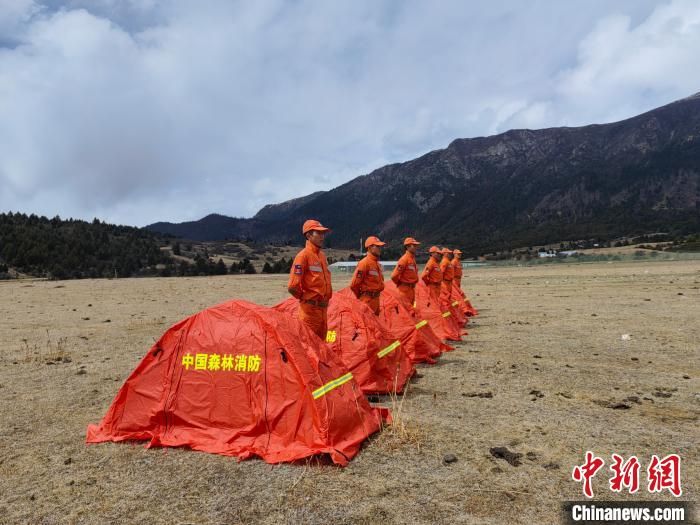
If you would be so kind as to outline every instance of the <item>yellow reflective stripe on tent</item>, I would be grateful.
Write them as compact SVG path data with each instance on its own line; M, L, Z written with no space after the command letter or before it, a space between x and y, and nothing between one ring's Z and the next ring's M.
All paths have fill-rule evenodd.
M453 306L457 306L459 303L459 301L457 300L453 302L452 305Z
M352 379L353 377L352 373L348 373L336 379L331 381L319 388L313 391L312 395L315 400L322 396L334 389L344 384Z
M423 320L421 321L414 326L416 327L414 328L419 329L428 324L428 320Z
M451 312L449 311L442 313L442 317L445 318L449 317L451 314Z
M400 342L401 341L397 340L395 342L378 352L378 354L377 354L379 358L383 358L384 357L393 351L400 346Z

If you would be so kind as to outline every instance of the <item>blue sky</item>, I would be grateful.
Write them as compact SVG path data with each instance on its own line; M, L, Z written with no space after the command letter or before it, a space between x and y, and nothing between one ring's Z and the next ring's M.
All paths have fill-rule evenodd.
M1 0L0 5L0 210L105 220L141 226L158 220L195 220L211 212L248 217L265 204L331 188L388 163L409 160L458 138L488 135L514 128L569 126L617 121L700 91L700 3L694 0L542 1L307 1L53 0Z

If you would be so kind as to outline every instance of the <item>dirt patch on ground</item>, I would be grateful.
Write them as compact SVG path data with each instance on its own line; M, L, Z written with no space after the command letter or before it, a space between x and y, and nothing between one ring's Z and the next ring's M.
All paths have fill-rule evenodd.
M84 445L86 425L100 420L122 383L155 340L173 323L206 307L235 297L271 305L285 297L286 276L249 276L0 283L0 397L0 517L8 523L84 523L124 522L173 523L299 522L400 523L557 523L560 502L581 497L581 486L571 481L571 470L589 449L610 461L610 454L637 455L645 467L652 454L680 453L684 499L697 499L698 462L700 285L700 262L692 262L571 265L522 268L481 268L468 271L464 282L481 314L469 327L470 335L436 365L423 367L404 397L384 402L400 409L400 423L375 436L345 470L312 461L299 465L270 466L259 460L244 461L180 449L148 450L133 444ZM605 499L621 499L607 490L607 472L594 480L594 490ZM670 499L643 493L629 499ZM337 289L350 277L334 273Z

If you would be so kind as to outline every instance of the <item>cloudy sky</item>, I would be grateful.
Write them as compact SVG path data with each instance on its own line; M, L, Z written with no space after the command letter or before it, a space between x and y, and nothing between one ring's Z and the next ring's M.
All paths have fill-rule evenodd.
M0 0L0 210L103 220L140 226L159 220L195 220L211 212L250 217L264 204L331 188L388 163L409 160L458 138L488 135L519 127L535 128L608 122L631 116L700 91L700 0L621 0L381 1L85 0Z

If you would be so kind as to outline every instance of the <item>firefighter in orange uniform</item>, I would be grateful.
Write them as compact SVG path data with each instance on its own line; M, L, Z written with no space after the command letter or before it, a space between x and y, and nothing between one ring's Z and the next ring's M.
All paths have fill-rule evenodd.
M468 317L471 317L478 314L478 313L473 307L461 287L461 281L463 273L461 258L462 252L458 249L453 251L454 255L452 263L454 270L454 279L453 284L457 291L458 297L456 298L462 302L461 309Z
M326 258L322 250L325 234L331 231L316 220L307 220L303 226L302 231L306 239L306 245L297 255L293 262L288 283L288 290L290 294L299 300L299 319L309 326L321 339L325 341L327 332L327 307L332 294L331 277Z
M461 255L462 253L458 248L453 251L454 256L452 262L453 271L454 275L453 279L454 279L453 283L456 288L461 291L461 282L463 271L461 261Z
M391 277L401 295L408 303L411 307L415 307L415 287L418 280L417 266L415 257L415 253L420 243L410 236L404 240L405 253L402 255L392 273Z
M375 236L369 236L365 242L365 247L367 250L367 254L358 264L356 268L351 282L350 287L353 292L358 299L368 305L377 316L380 312L380 296L381 292L384 288L384 283L382 270L379 260L381 248L385 243Z
M439 307L440 292L443 279L439 262L441 258L441 250L436 246L432 246L429 250L430 257L425 266L421 275L421 278L428 287L431 297Z
M450 258L452 251L447 248L443 248L441 252L442 254L442 259L440 263L440 271L441 269L443 279L441 287L441 298L443 303L447 306L451 303L452 289L453 284L452 281L454 277L454 269Z

